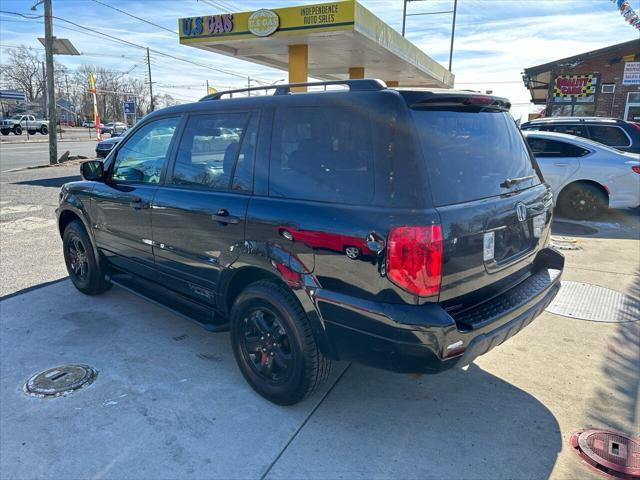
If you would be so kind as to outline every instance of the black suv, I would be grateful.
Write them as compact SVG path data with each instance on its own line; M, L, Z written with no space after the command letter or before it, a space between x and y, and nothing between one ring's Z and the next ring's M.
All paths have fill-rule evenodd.
M95 295L116 284L163 305L213 331L229 330L234 353L242 374L255 390L277 404L292 404L304 398L328 377L331 360L349 360L396 371L433 373L465 365L520 331L545 309L559 290L564 258L549 247L552 195L509 112L507 100L463 91L394 91L375 79L320 83L328 91L291 94L291 89L318 85L314 83L278 86L272 95L222 98L224 94L209 95L198 103L167 108L153 113L134 127L102 162L92 160L81 165L83 180L63 185L57 217L69 276L78 290ZM348 88L334 91L333 84Z
M630 122L618 119L595 117L548 117L525 122L521 126L521 130L529 130L548 131L573 135L587 138L622 151L633 153L640 153L640 125L634 122Z

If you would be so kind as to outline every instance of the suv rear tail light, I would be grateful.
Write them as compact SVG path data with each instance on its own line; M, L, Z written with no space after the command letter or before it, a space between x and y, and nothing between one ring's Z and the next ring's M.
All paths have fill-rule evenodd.
M387 275L389 279L402 288L418 296L428 296L437 295L440 290L443 246L442 241L442 230L440 225L433 225L429 226L403 226L392 229L389 235L387 251Z
M630 123L631 127L640 132L640 125L639 123L631 122Z
M636 173L640 174L640 165L634 165L633 167L632 165L632 170Z

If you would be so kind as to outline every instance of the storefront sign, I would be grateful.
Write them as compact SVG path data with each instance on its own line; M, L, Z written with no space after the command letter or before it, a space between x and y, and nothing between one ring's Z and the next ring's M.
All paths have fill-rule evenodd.
M251 14L248 19L248 28L250 32L259 37L265 37L274 33L279 28L279 18L277 14L271 10L261 9Z
M553 92L554 102L570 102L575 101L583 103L593 102L596 88L597 78L592 74L584 74L582 75L560 75L555 78L554 83Z
M626 62L625 65L623 77L623 85L640 85L640 62Z
M183 18L179 20L180 41L186 44L203 41L224 41L231 38L235 40L248 39L256 37L299 35L309 32L325 32L352 29L355 22L355 1L350 0L299 7L288 7L271 10L263 9L255 11L205 17Z
M233 30L233 14L225 14L223 15L216 15L201 17L187 18L181 19L181 32L183 36L189 36L212 35L228 33Z

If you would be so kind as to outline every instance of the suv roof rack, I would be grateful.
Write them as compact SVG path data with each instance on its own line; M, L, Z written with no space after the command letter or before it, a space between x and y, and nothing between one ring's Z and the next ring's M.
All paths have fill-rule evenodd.
M383 90L387 88L386 84L382 80L376 79L357 79L353 80L341 80L314 82L291 83L287 84L273 85L228 90L207 95L198 101L220 100L223 95L228 95L232 98L234 93L275 90L273 95L286 95L291 93L291 89L298 87L317 86L324 86L326 91L326 86L337 85L343 85L348 86L350 91L376 91Z

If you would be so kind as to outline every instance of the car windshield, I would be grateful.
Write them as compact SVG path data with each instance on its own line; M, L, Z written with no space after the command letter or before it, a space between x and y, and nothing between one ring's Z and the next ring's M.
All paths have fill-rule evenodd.
M503 194L535 185L541 183L532 157L513 119L508 112L429 109L413 109L412 114L414 118L427 167L434 204L438 206L460 203Z
M23 116L22 114L19 114L12 116L11 119L20 120Z

